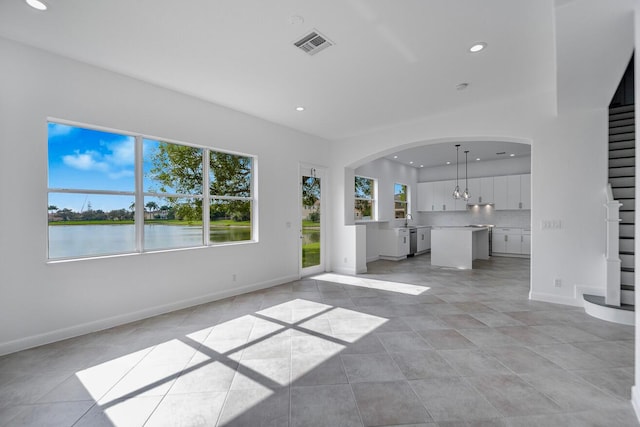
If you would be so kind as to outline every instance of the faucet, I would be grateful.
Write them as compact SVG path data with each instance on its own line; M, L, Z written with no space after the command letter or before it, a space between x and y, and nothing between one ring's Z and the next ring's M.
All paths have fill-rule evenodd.
M408 221L409 219L413 219L411 214L409 213L408 212L405 218L405 225L404 225L406 229L408 226Z

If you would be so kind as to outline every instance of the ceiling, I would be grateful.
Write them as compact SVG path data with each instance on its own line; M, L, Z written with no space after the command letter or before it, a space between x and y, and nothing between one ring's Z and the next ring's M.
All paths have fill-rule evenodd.
M416 147L389 154L384 158L410 166L418 168L424 167L425 168L441 166L446 166L448 161L455 166L456 162L456 142L450 142ZM501 160L513 158L527 157L531 155L531 146L527 144L523 144L498 141L475 141L471 142L460 142L459 157L460 164L463 164L465 160L465 150L469 150L468 157L469 163L476 162L481 162L493 160Z
M22 0L0 1L0 36L40 48L238 110L307 133L334 140L404 124L437 113L555 87L554 0L402 0L346 0L324 1L292 0L267 1L261 0L44 0L50 8L45 12L35 11ZM294 47L292 43L315 27L336 44L311 57ZM486 50L470 54L469 47L477 41L487 42ZM457 84L468 83L466 90L456 90ZM296 106L304 106L306 111L296 111Z

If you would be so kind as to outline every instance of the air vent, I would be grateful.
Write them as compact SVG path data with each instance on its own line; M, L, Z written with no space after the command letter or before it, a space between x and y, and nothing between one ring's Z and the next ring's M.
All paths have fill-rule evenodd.
M503 155L507 153L503 151L504 152L497 152L496 155Z
M324 49L335 44L326 37L316 30L315 29L308 34L304 36L293 44L299 48L303 51L310 55L314 55Z

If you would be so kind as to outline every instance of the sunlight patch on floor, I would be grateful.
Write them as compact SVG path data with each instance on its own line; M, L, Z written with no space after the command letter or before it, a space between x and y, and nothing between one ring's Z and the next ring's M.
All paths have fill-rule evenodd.
M429 290L429 287L396 282L365 278L342 275L331 273L325 273L311 277L314 278L312 279L336 283L344 285L354 286L384 291L401 293L409 295L419 295Z
M165 395L174 395L204 388L201 392L208 391L207 384L213 380L225 382L230 392L243 392L243 398L236 401L237 407L229 408L225 415L231 419L256 406L285 386L308 375L323 365L335 363L335 357L351 344L369 334L389 320L348 308L338 307L301 298L297 298L250 314L240 314L236 317L157 344L147 348L77 372L76 376L91 397L98 402L87 419L108 421L115 426L126 425L150 410ZM404 293L426 289L398 283L375 281L371 283L360 282L356 285L379 289L394 286ZM330 275L334 281L338 277L345 285L348 280L347 276ZM339 332L346 329L352 332L345 337Z

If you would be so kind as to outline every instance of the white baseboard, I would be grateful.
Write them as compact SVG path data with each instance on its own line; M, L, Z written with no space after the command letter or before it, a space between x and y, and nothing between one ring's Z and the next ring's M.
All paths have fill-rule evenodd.
M375 256L367 258L366 262L368 263L376 261L380 259L380 257L378 256Z
M562 304L572 306L576 306L581 307L583 302L575 300L576 298L543 293L532 292L529 295L529 299L533 300L552 303L558 304Z
M234 296L245 293L267 288L299 279L299 275L292 275L257 283L223 290L213 293L168 304L146 308L142 310L110 317L51 331L6 342L0 344L0 356L82 335L107 329L117 326L182 309Z
M574 289L574 297L576 301L579 305L584 307L584 299L583 295L585 294L599 296L605 296L606 290L602 288L597 288L579 285L576 285Z
M351 275L351 276L361 273L358 271L353 267L341 267L339 268L333 268L332 271L334 273L347 275ZM363 271L366 272L366 271L367 270Z

